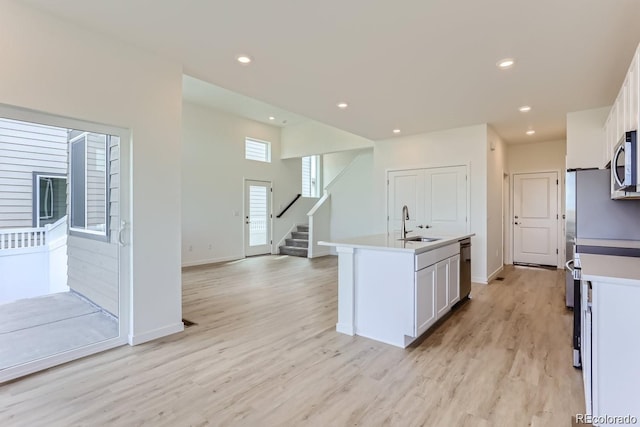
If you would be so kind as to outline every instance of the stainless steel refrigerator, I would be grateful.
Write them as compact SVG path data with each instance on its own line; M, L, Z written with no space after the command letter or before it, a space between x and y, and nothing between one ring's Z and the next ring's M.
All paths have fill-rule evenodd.
M627 245L625 241L640 241L640 200L612 200L610 190L610 170L590 169L592 170L568 170L566 178L566 204L565 208L566 250L567 267L565 301L567 306L573 308L573 366L581 367L580 352L581 311L580 302L580 272L579 263L574 261L575 253L587 253L639 257L640 251L636 245Z
M640 200L611 200L610 170L606 169L567 170L566 181L565 229L566 233L566 303L567 307L574 307L573 277L571 273L574 251L585 253L595 253L628 256L637 256L633 250L616 247L614 240L640 240Z

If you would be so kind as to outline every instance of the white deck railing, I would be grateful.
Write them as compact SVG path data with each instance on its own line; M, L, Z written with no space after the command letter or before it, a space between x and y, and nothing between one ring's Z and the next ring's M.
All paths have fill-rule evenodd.
M66 215L54 223L45 225L44 227L35 228L24 228L0 229L0 250L19 249L37 248L45 246L66 235Z
M39 228L27 228L5 229L0 229L0 250L13 249L35 248L46 245L47 241L47 230L43 227Z

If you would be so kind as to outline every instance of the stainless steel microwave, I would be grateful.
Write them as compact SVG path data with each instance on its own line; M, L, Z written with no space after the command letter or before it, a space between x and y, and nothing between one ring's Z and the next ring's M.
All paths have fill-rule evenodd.
M623 136L617 144L613 152L613 157L611 161L612 187L613 192L611 197L618 198L624 198L627 193L634 193L638 191L638 160L637 131L625 132ZM637 198L639 193L627 195L632 197Z

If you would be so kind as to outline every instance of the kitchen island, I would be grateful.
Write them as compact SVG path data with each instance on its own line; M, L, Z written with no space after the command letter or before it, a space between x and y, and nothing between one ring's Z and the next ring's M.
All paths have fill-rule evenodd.
M338 320L336 330L342 333L361 336L404 348L425 332L440 318L445 315L460 298L460 241L475 235L470 233L457 235L408 236L416 240L400 240L397 235L381 234L329 242L318 242L319 245L336 247L338 255Z

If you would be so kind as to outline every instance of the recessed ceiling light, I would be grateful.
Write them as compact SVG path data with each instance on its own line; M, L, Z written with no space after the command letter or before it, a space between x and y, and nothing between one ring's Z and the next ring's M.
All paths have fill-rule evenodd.
M499 61L498 61L496 65L501 69L506 69L510 68L515 64L515 60L511 58L506 58Z
M337 107L341 109L346 109L348 106L349 105L345 102L341 102L337 104Z
M526 131L527 136L528 135L532 135L535 134L535 130L531 130L533 129Z
M519 111L522 112L529 112L531 109L531 107L527 105L526 105L519 107Z
M397 134L401 133L401 130L399 129L393 129L393 131L391 131L395 134Z
M275 118L274 116L269 116L269 118L268 119L272 121L276 119Z
M239 63L244 64L249 64L252 60L252 58L247 55L238 55L236 58Z

